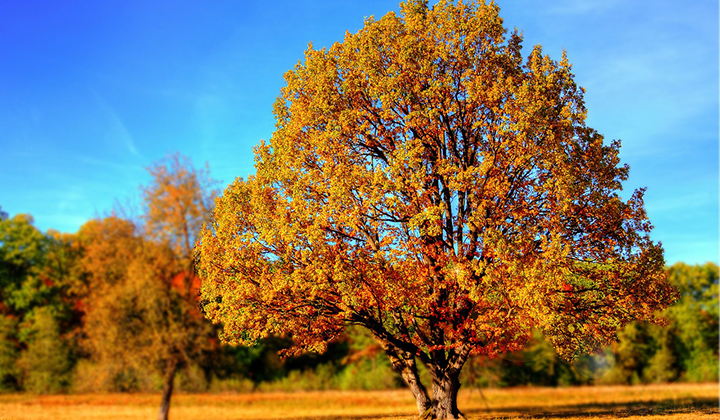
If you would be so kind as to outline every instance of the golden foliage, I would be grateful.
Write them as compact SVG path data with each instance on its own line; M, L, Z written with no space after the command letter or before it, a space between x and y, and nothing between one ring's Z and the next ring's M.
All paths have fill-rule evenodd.
M440 375L460 369L469 354L495 354L523 347L533 328L540 328L566 360L612 341L616 330L634 319L655 321L653 313L674 301L677 292L666 282L661 247L649 239L650 226L643 207L643 189L624 199L618 194L629 170L618 161L619 141L607 142L585 123L584 90L575 83L567 57L555 62L537 47L523 60L520 34L506 35L496 4L442 1L428 9L422 1L401 4L402 15L390 13L378 20L368 19L363 29L326 50L307 49L304 60L285 75L286 84L275 106L277 128L271 139L255 148L257 175L231 184L217 201L213 221L206 226L198 245L204 309L210 318L223 324L223 340L246 345L274 333L294 337L293 351L320 351L350 323L367 327L389 353L404 361L416 356Z

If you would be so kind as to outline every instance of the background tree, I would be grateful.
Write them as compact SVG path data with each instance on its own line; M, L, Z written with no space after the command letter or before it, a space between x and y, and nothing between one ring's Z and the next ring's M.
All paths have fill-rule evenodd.
M665 328L659 328L657 325L647 326L651 334L654 351L646 361L645 365L642 371L642 377L645 382L654 383L666 383L677 379L679 370L678 361L679 361L672 342L672 330L676 327L672 324ZM717 360L714 365L717 366ZM630 324L627 328L633 324Z
M675 304L662 312L661 316L668 321L668 326L664 328L653 324L635 322L628 325L618 334L619 342L614 348L617 364L607 377L600 378L600 383L646 383L667 382L679 380L693 382L718 380L718 266L713 263L692 266L682 263L677 263L667 268L668 281L678 289L682 296Z
M18 318L21 314L14 308L12 296L24 281L34 267L41 262L42 236L32 225L32 218L26 215L19 215L11 219L8 214L0 210L0 335L0 377L2 390L16 390L20 388L23 376L17 366L17 361L20 354L20 344L18 336Z
M207 338L208 326L188 321L189 316L183 312L197 311L184 300L184 295L174 285L173 280L178 276L178 262L169 248L136 235L134 239L136 254L128 261L122 281L104 285L92 299L93 307L88 312L86 324L90 348L98 363L104 367L107 377L120 390L137 390L146 371L156 372L162 377L165 388L170 382L170 388L180 362L196 356L203 340ZM200 319L199 312L194 318ZM206 331L205 337L199 336ZM169 362L174 364L168 368Z
M158 419L167 419L174 382L178 370L197 360L210 343L212 328L203 318L197 306L199 282L194 275L191 247L202 224L209 215L214 193L211 189L212 183L207 170L196 171L188 159L178 155L174 155L151 166L148 170L152 179L149 185L143 187L144 211L140 218L142 225L137 227L133 222L115 217L89 223L80 230L85 246L85 267L93 285L93 296L87 318L88 347L102 365L116 367L110 378L114 382L125 381L121 389L133 389L138 376L134 373L149 368L162 375L163 391Z
M71 354L72 349L61 334L60 326L56 314L52 314L52 306L44 306L34 311L28 320L26 343L27 347L18 360L18 366L24 373L24 390L36 393L56 393L68 389L71 381L71 372L73 359Z
M130 391L137 390L139 380L137 372L153 370L154 366L148 366L145 359L139 356L138 352L144 350L134 343L133 336L144 333L144 321L132 307L127 308L142 289L134 290L129 273L129 267L142 257L144 242L133 223L115 216L89 221L79 229L78 236L83 252L81 264L88 286L86 294L86 309L83 347L94 364L87 368L90 372L86 374L89 388L116 391Z
M718 308L718 265L707 263L701 266L690 266L683 264L676 264L669 269L669 279L682 292L682 299L667 311L667 316L673 321L676 328L676 344L686 380L695 381L718 381L718 355L719 335L718 321L719 317Z
M35 228L31 216L21 214L10 218L0 218L0 309L2 315L2 332L4 344L0 353L0 366L3 386L10 388L21 386L29 390L46 393L67 390L70 384L70 372L75 362L76 340L81 327L80 315L75 305L74 289L78 280L76 270L78 255L74 244L74 236L53 231L44 234ZM53 358L46 352L55 349Z
M165 378L159 420L167 419L175 374L178 368L191 359L191 354L198 354L203 347L198 338L209 333L209 325L205 323L197 307L197 299L199 288L199 281L195 275L192 250L203 224L209 219L217 193L213 188L215 181L210 178L208 167L197 171L189 159L178 154L174 154L148 168L153 181L142 189L145 208L143 218L146 235L171 249L177 263L175 284L170 284L169 292L164 301L164 311L157 319L165 323L165 331L174 332L171 336L156 337L166 344L166 351L162 358L165 365Z
M20 370L17 365L19 354L19 342L17 336L18 328L16 319L3 314L0 317L0 391L15 391L20 388L21 376Z
M190 281L193 273L192 258L192 250L202 226L209 218L217 192L213 189L216 182L210 176L208 167L196 171L189 158L175 154L157 162L148 168L153 181L142 189L145 211L142 217L147 236L158 241L168 244L186 267L186 281ZM190 291L190 283L186 291Z
M21 315L44 301L50 294L50 285L41 279L41 273L43 269L48 248L50 244L48 238L34 226L32 215L19 214L11 218L0 219L0 293L2 293L2 312L6 314Z
M460 416L456 403L460 371L470 354L497 354L522 347L537 327L566 360L612 341L618 328L635 319L655 321L654 311L671 304L677 293L664 279L662 248L647 237L651 227L644 212L641 189L625 200L618 195L629 168L619 165L619 142L605 143L602 136L586 126L582 89L575 84L568 60L553 61L536 46L524 61L521 54L521 38L516 32L506 38L496 4L440 2L431 8L419 0L401 4L401 16L390 13L323 51L309 48L303 61L290 71L275 107L277 128L270 141L256 148L256 176L231 184L218 201L213 220L205 229L198 247L203 282L202 297L207 317L223 324L223 340L248 345L272 333L290 336L294 341L287 353L322 350L351 323L370 329L415 396L419 412L440 419ZM426 365L432 376L431 394L420 381L416 359Z

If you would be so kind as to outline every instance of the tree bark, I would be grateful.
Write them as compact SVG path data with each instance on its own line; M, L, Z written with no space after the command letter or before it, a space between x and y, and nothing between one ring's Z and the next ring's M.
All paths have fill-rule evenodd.
M461 385L459 379L460 372L470 354L470 347L466 345L452 351L451 355L447 358L447 363L442 366L437 365L429 366L433 379L433 398L432 402L433 414L432 418L436 420L448 420L465 419L464 415L460 412L457 406L457 396Z
M167 368L165 375L160 408L157 419L160 420L168 420L171 399L174 383L174 378L179 364L173 360L168 362Z
M464 346L449 353L447 358L443 358L435 363L429 362L428 367L432 375L432 398L429 398L427 390L420 380L415 357L411 353L403 352L396 347L386 342L384 346L386 353L389 357L394 370L399 373L415 397L419 415L421 419L444 420L452 420L465 419L464 415L459 411L457 404L458 393L461 385L459 379L460 372L469 355L470 347Z
M465 418L457 407L457 398L460 387L459 372L450 371L441 376L437 375L433 372L433 414L432 418L436 420L452 420Z
M415 397L418 410L420 416L425 417L428 413L432 412L432 403L425 387L420 380L415 359L413 356L405 355L391 347L386 347L385 350L390 359L393 369L401 375L404 381L408 386Z

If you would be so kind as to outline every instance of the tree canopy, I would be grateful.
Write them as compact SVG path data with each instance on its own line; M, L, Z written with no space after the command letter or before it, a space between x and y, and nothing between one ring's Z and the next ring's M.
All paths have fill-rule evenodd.
M179 155L172 155L147 168L153 181L142 189L145 208L141 218L141 225L114 216L88 222L81 229L79 235L84 246L83 266L94 285L91 300L91 307L86 317L87 345L97 360L108 366L113 376L149 369L162 372L164 386L158 419L167 420L176 372L189 362L198 361L211 344L212 326L202 316L197 307L198 282L192 262L192 245L204 220L208 217L215 192L211 189L212 181L207 170L196 170L190 160Z
M651 227L643 206L643 189L625 199L619 194L630 170L618 160L620 141L609 142L585 124L584 90L576 84L567 58L552 60L537 46L524 59L521 53L522 38L517 32L507 35L495 3L441 1L431 8L420 0L401 4L401 13L367 20L363 29L325 50L307 49L304 60L285 75L286 84L275 105L276 129L271 139L256 148L256 175L232 183L217 201L212 222L205 227L197 249L202 278L203 308L209 318L223 324L223 340L248 345L273 333L294 338L288 354L306 350L321 351L351 323L370 329L414 393L419 411L440 418L456 418L457 375L469 355L493 355L522 348L535 328L540 330L566 360L611 342L619 328L634 320L657 321L654 312L671 304L678 292L666 282L662 247L649 239ZM434 379L432 395L418 380L416 358L427 365Z

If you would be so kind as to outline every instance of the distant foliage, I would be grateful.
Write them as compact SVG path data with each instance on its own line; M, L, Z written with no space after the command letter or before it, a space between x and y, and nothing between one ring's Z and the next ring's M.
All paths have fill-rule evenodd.
M0 285L0 392L23 390L38 393L120 391L158 392L163 385L162 366L148 364L154 359L151 341L143 342L143 331L162 317L157 305L172 276L162 272L172 267L172 250L147 242L131 221L113 217L89 221L74 235L42 234L33 227L30 215L0 219ZM674 305L658 314L668 322L666 326L635 322L618 331L618 342L606 350L614 354L614 368L599 377L584 376L573 364L564 362L537 329L523 351L470 358L459 380L467 387L500 387L524 385L563 386L581 384L622 384L718 381L718 268L717 264L691 265L678 263L666 269L669 282L678 288L682 296ZM211 334L194 340L208 340L201 357L179 369L174 381L178 390L189 392L250 392L254 390L363 389L384 389L404 386L400 377L392 369L380 345L365 331L352 327L328 346L328 351L281 359L277 353L288 345L289 338L274 336L263 339L254 347L219 346Z
M14 391L20 389L21 379L21 372L17 365L20 352L20 346L17 338L18 330L17 321L9 316L1 315L0 318L0 391Z
M83 273L94 285L87 290L88 307L85 319L85 347L95 364L85 369L104 370L102 388L132 391L145 388L143 378L150 372L161 377L159 383L163 392L160 419L167 418L177 374L183 379L184 389L196 390L207 387L207 378L201 378L198 364L212 346L213 327L202 316L197 304L199 281L193 272L192 247L202 224L209 215L215 193L209 189L212 182L207 171L195 170L190 160L179 155L173 155L148 167L152 182L142 188L144 210L139 224L113 216L89 222L80 229L79 236L83 250Z
M718 381L718 329L718 266L712 263L694 266L678 263L668 269L668 280L679 289L682 296L678 302L661 314L670 324L664 328L655 325L639 324L632 324L622 332L621 340L615 351L621 368L610 381L622 383L684 381Z
M0 219L3 242L0 246L0 284L4 284L0 321L0 391L26 390L39 393L117 391L158 391L162 384L161 372L148 368L142 348L132 337L117 336L124 327L128 333L144 330L142 324L153 318L137 306L138 291L151 292L140 284L127 283L127 274L140 255L152 256L133 222L116 217L89 221L74 235L42 234L33 227L29 215ZM679 263L667 269L669 281L681 291L681 299L659 315L668 321L667 326L633 322L618 333L618 343L610 348L615 357L615 367L602 377L592 378L581 375L572 365L561 360L551 345L537 330L524 350L495 357L475 357L468 361L460 380L465 386L496 387L526 385L621 384L708 381L718 380L718 266L712 263L692 266ZM341 389L384 389L404 386L377 342L363 330L351 327L326 353L281 359L277 352L287 345L287 338L273 337L262 340L254 347L217 346L196 363L180 369L176 379L177 389L185 391L248 392L253 390ZM161 281L163 275L132 277L138 281ZM128 347L137 345L136 352L124 354ZM21 290L26 298L10 297ZM125 346L112 344L125 340ZM138 322L137 329L128 323Z
M0 388L4 390L23 389L38 393L56 393L69 389L76 355L78 334L80 329L79 306L79 297L76 293L78 279L73 269L77 262L77 253L70 236L51 231L45 235L34 227L32 216L20 214L11 218L4 214L0 220Z
M70 348L62 337L57 320L49 307L43 307L36 310L30 319L29 333L25 340L27 346L18 361L18 365L23 372L23 386L25 390L38 394L56 393L67 390L70 386L71 370L74 361L71 352Z
M465 376L465 383L495 386L534 385L612 384L662 383L680 381L690 382L717 381L719 368L718 319L718 266L713 263L691 266L678 262L667 269L669 282L679 288L681 295L679 301L658 315L668 321L666 326L637 322L631 323L618 332L618 341L606 350L614 356L614 366L606 374L595 377L584 376L571 364L562 362L541 335L536 334L532 342L525 350L493 359L482 358L470 361L467 369L470 374Z

